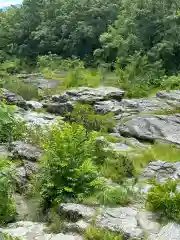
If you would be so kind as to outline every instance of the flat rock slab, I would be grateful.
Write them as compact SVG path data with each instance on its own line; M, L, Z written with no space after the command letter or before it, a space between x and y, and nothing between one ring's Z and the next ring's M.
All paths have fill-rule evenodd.
M46 228L44 224L40 223L33 222L27 221L22 221L11 224L10 224L5 228L0 228L0 232L7 233L12 236L15 237L19 237L23 240L50 240L48 239L55 240L83 240L82 237L78 236L79 235L61 234L63 233L57 234L48 234L44 232L45 227Z
M179 240L180 238L180 225L175 223L170 223L168 224L161 229L159 233L155 235L149 236L148 240Z
M141 239L141 238L143 234L143 230L138 226L138 222L136 218L137 216L137 211L129 207L120 207L118 208L110 208L102 210L100 216L97 217L97 226L116 232L123 233L126 238Z
M129 136L134 137L141 140L153 141L154 140L163 140L172 143L176 144L180 144L180 115L177 114L176 116L151 116L139 117L135 117L131 120L128 121L122 125L120 125L117 129L121 135L131 137Z
M117 115L121 113L129 113L133 114L141 112L152 112L164 110L171 109L171 106L165 101L160 99L154 98L144 99L146 98L143 98L139 99L124 99L120 102L119 102L115 100L110 100L99 102L98 101L94 107L96 113L105 114L111 112Z
M43 154L43 151L37 147L34 146L30 144L20 141L16 141L11 144L11 152L12 152L14 157L16 158L25 159L29 161L38 161Z
M159 181L161 182L165 182L163 181L169 179L173 179L175 180L180 179L180 162L171 163L164 161L160 161L160 160L158 161L153 161L149 163L149 164L144 170L141 176L141 178L148 179L154 178Z
M21 111L17 113L17 117L18 115L23 121L24 119L26 123L27 122L29 126L42 126L52 124L56 122L56 116L51 114L45 113L41 113L30 111Z
M55 97L51 98L59 102L64 102L65 100L76 101L83 103L89 104L93 104L97 102L98 101L108 100L112 99L116 100L121 101L123 97L125 92L122 90L118 88L112 87L103 87L95 88L82 87L75 89L66 91L64 94L53 96Z
M158 97L163 99L170 100L180 101L180 90L172 90L170 91L161 91L156 94L157 96Z

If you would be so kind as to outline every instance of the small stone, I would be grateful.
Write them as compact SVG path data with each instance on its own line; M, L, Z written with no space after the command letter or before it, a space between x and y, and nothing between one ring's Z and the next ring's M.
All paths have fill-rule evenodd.
M95 210L92 208L85 205L72 203L61 203L59 207L59 213L60 215L63 214L71 220L74 221L76 221L82 218L85 219L92 219L95 214Z
M15 158L26 159L29 161L38 161L43 154L43 151L37 147L34 146L30 144L20 141L16 141L11 144L11 149L10 149L13 154L13 155Z

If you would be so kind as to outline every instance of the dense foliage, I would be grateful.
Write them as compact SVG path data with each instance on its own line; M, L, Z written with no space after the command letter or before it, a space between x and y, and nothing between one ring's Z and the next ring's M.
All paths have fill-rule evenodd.
M180 46L180 13L180 5L177 0L173 1L163 0L160 1L150 0L143 1L139 0L117 0L119 1L101 0L69 0L65 1L59 0L54 1L46 0L24 0L20 8L11 7L5 12L0 12L0 61L4 62L9 73L15 73L27 67L40 63L42 68L42 63L48 62L48 72L53 69L55 65L57 70L60 60L55 63L47 56L55 54L60 59L64 59L77 57L84 61L86 66L101 66L102 74L104 67L112 70L116 70L116 79L109 77L108 84L110 80L111 85L117 85L125 89L129 97L137 97L146 96L152 91L157 88L172 89L179 87L179 76L173 76L179 72ZM80 86L85 85L92 86L96 86L100 84L100 79L104 79L105 75L103 77L86 71L83 65L78 65L74 70L70 71L65 81L65 88Z
M70 125L68 124L63 124L62 126L54 125L43 142L43 147L45 151L45 159L42 160L42 164L38 178L38 185L43 203L47 207L52 205L52 204L69 200L73 201L77 199L80 200L84 197L92 193L101 186L101 182L99 179L99 175L97 167L94 163L95 153L95 137L94 133L88 134L85 130L83 126L75 124Z

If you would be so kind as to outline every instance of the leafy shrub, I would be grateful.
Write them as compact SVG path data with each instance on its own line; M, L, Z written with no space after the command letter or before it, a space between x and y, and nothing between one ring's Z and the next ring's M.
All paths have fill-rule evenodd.
M144 97L149 95L151 91L155 88L160 87L161 82L161 78L164 74L164 70L163 70L160 62L156 62L152 64L149 63L148 60L147 56L142 56L138 54L133 57L129 59L129 63L124 67L122 66L121 59L118 59L116 65L116 73L119 78L118 83L119 86L126 91L126 95L131 98L136 97Z
M162 217L179 222L180 220L180 207L179 209L180 203L180 193L177 189L178 182L176 181L169 180L164 184L154 182L154 186L149 190L146 201L146 205L150 211L158 212L161 216Z
M85 233L85 240L121 240L123 239L122 235L108 231L108 230L92 227L93 228L88 228Z
M92 130L104 132L108 132L110 130L115 126L115 122L113 119L113 114L110 113L110 114L103 115L97 114L94 113L92 106L84 104L85 105L80 104L76 104L74 111L67 116L71 122L76 122L82 124L86 129L90 131Z
M98 199L100 204L103 205L114 206L118 205L122 205L124 206L128 204L132 201L132 197L133 193L131 189L127 187L123 186L120 186L116 187L109 187L100 193L97 198Z
M2 63L0 67L0 71L3 72L10 74L13 74L18 73L22 70L21 65L21 63L19 59L15 59L13 60L8 60Z
M128 155L124 155L120 153L113 152L109 152L112 154L110 155L106 155L104 162L101 168L101 173L104 177L112 180L118 183L122 183L122 180L127 177L132 177L134 172L133 163L131 159Z
M15 107L6 105L7 104L1 103L0 106L0 142L6 142L10 143L11 141L19 139L22 135L23 134L22 130L23 122L15 118Z
M103 205L113 207L119 205L125 206L132 202L134 193L130 187L128 187L121 185L123 186L110 186L106 187L101 191L98 193L94 195L92 195L84 199L83 200L83 204L90 205Z
M97 167L93 163L94 154L95 150L95 134L93 133L87 134L83 126L75 124L70 125L66 123L60 129L60 126L56 125L53 126L47 137L42 144L45 151L45 157L40 164L42 164L38 180L39 184L40 192L42 199L45 205L65 201L69 199L73 200L82 198L90 193L93 193L97 188L101 186L101 183L98 179L98 175L99 176Z
M162 89L171 90L176 89L180 89L180 75L174 76L175 75L168 77L164 77L164 78L161 83L161 87Z
M3 224L13 220L15 216L16 211L15 210L15 204L12 196L14 191L13 184L12 172L10 169L10 165L6 159L0 159L0 224Z

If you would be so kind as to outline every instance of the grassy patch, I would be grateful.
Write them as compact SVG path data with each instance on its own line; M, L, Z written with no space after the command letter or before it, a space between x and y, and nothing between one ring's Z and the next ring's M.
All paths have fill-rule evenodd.
M133 198L133 194L134 194L131 188L129 187L123 186L119 186L111 187L113 186L109 186L97 194L84 199L83 202L84 204L89 205L101 205L113 207L118 206L125 206L132 202Z
M172 144L163 144L157 143L151 146L153 147L149 148L148 148L143 151L139 152L137 150L137 154L138 153L136 157L133 157L133 162L135 174L136 175L140 174L143 168L147 166L151 161L160 160L171 162L175 162L180 161L180 148Z
M88 229L87 229L85 233L85 240L123 240L123 238L121 234L111 232L107 230L93 227Z

